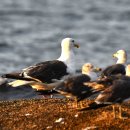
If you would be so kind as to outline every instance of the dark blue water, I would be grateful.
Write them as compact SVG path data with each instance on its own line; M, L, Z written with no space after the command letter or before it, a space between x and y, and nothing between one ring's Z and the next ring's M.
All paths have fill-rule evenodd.
M115 62L112 58L112 54L119 49L126 49L128 53L128 61L129 63L130 47L130 0L66 0L8 0L1 0L0 3L0 74L13 71L18 70L41 61L50 60L58 58L60 54L60 43L63 38L67 37L71 37L77 40L80 44L80 48L77 52L77 68L79 68L86 62L91 62L97 66L104 67L107 65L113 64Z

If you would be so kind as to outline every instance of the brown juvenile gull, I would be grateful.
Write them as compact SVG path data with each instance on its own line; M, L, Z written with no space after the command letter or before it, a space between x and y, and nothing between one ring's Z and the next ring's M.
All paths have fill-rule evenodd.
M83 65L82 70L82 74L74 74L66 76L60 80L55 82L56 83L47 84L39 83L37 84L41 84L43 88L44 91L46 89L44 88L51 89L52 89L68 98L76 99L76 105L77 107L77 103L82 100L100 91L101 90L95 89L84 84L85 83L90 81L91 80L91 76L93 77L95 69L93 65L89 63L87 63ZM35 84L36 84L35 80L34 83Z
M113 105L114 118L116 118L115 105L116 104L120 105L119 106L119 118L125 118L123 117L122 116L121 102L122 103L130 100L130 63L128 66L127 64L126 71L126 76L120 76L116 79L113 81L112 85L111 85L99 94L95 101L96 102L91 103L87 109L86 107L86 110L95 109L106 106L111 105Z

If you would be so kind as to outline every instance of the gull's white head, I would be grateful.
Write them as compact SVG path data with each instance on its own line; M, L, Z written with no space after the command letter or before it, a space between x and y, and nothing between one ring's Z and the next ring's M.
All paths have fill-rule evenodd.
M98 77L96 73L94 71L95 68L94 67L91 63L85 63L82 67L82 74L86 74L86 75L90 76L91 80L96 80Z
M125 50L118 50L117 52L113 54L113 57L118 59L117 62L117 63L121 64L125 64L127 60L127 54Z
M82 67L82 74L88 74L88 73L93 71L94 67L91 63L85 63Z
M74 48L77 47L75 48L79 48L79 46L75 41L74 39L70 38L67 38L63 39L61 43L61 47L64 51L68 51L69 49L69 51Z
M74 58L75 60L75 55L73 51L75 47L76 48L79 48L79 46L74 39L70 38L66 38L62 40L61 45L61 56L56 60L62 61L66 64L68 68L68 72L71 73L75 72L75 68L76 70L75 66L75 62Z
M129 63L126 67L126 76L129 76L130 78L130 65Z

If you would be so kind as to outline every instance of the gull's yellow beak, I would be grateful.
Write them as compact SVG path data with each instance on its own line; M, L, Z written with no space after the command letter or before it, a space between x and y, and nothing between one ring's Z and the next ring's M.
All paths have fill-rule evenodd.
M79 44L75 44L74 42L74 47L79 48L80 47Z
M116 59L116 53L115 53L112 55L114 59L115 57Z
M102 68L97 67L93 69L94 72L98 72L102 71Z

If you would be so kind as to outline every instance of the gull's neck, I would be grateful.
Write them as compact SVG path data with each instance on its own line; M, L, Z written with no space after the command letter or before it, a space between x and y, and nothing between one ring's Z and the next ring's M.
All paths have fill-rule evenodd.
M71 58L72 53L73 54L72 50L71 52L69 48L62 48L61 52L61 56L57 59L60 61L66 62L67 61Z
M91 81L94 81L98 78L96 73L91 71L84 72L83 70L82 74L88 75L91 79Z
M127 58L119 58L116 63L117 64L124 64L125 65L127 60L125 59Z
M57 60L64 62L67 66L67 72L70 73L75 73L75 69L76 71L75 66L75 56L73 51L71 49L71 51L68 49L64 49L66 48L62 49L61 55Z

